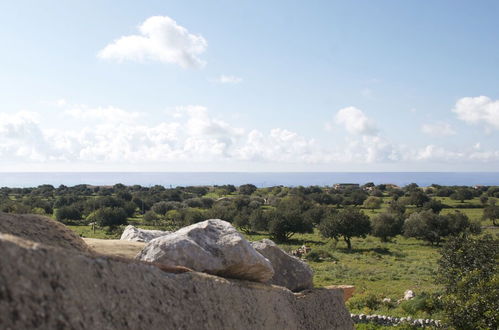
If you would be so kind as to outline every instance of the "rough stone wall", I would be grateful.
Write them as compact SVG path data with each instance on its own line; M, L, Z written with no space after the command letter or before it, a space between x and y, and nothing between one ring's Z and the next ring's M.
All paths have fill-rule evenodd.
M49 218L44 216L29 214L12 214L0 212L0 233L10 234L36 242L71 250L84 252L88 252L88 247L80 237L64 225Z
M350 315L344 306L342 290L317 289L297 294L283 288L251 282L231 280L194 272L179 274L167 273L153 266L88 255L35 243L12 236L0 234L0 329L23 329L27 328L48 329L232 329L353 329L353 324Z

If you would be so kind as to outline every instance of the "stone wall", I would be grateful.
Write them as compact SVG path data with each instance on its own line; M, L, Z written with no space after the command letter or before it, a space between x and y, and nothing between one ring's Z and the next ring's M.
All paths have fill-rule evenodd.
M72 249L57 248L29 241L13 236L0 234L0 329L23 329L27 328L50 329L266 329L353 329L353 322L343 302L343 292L338 289L315 289L296 294L284 288L252 282L234 280L193 272L178 274L165 272L151 265L123 261L76 252Z

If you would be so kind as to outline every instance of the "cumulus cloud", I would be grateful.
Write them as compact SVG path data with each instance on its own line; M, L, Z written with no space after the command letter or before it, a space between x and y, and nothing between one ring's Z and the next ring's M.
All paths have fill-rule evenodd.
M335 122L340 125L344 126L347 131L352 134L367 135L376 135L378 131L375 123L365 115L363 111L355 107L351 106L339 110L335 116Z
M176 21L167 16L153 16L144 21L139 27L140 35L132 35L120 37L109 44L98 53L98 58L122 61L128 60L135 61L157 61L167 63L177 64L184 68L198 68L204 66L205 62L198 57L207 49L207 41L203 36L192 34L184 27L179 25Z
M427 123L422 125L421 127L421 131L425 134L432 136L440 137L447 136L455 135L456 133L455 131L450 124L442 122L438 122L434 123Z
M74 106L68 103L68 111L61 112L67 119L78 118L78 127L72 127L69 119L65 130L45 129L37 115L29 112L9 113L0 113L0 158L4 162L48 163L55 162L104 164L108 163L137 164L149 164L182 162L186 164L211 162L215 165L222 161L268 164L348 164L382 164L399 162L422 163L499 162L499 150L486 150L479 145L461 146L455 150L436 145L430 145L410 148L390 141L382 136L359 109L338 112L339 121L354 135L347 135L345 143L325 143L284 128L276 127L265 131L256 129L245 130L223 119L214 117L205 106L193 105L175 108L178 117L165 116L164 120L146 123L146 116L114 107ZM351 118L359 120L352 123Z
M465 97L458 100L453 110L452 111L457 114L458 119L470 124L484 124L486 127L491 128L499 129L499 100L492 100L486 96L480 96L476 97Z
M222 75L215 79L214 78L214 82L220 83L223 84L238 84L242 82L244 80L241 78L236 76L228 75Z

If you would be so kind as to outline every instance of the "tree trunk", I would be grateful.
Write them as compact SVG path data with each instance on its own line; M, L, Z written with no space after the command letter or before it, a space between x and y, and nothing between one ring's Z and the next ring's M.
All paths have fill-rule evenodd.
M351 242L350 238L344 237L344 239L347 244L348 251L349 250L351 250L352 249Z

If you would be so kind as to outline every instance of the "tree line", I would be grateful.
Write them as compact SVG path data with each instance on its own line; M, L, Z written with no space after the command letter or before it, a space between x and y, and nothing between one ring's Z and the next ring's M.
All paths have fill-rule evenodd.
M390 185L376 185L368 183L362 186L339 189L315 186L303 187L286 187L282 186L259 188L251 184L240 185L198 186L167 188L160 185L145 187L139 185L127 186L120 184L109 186L78 185L73 187L44 185L33 188L0 188L0 210L4 212L45 214L67 224L94 224L111 229L124 224L131 219L140 219L147 224L161 224L175 229L210 218L219 218L230 222L245 232L267 232L277 241L287 241L296 233L308 233L317 228L324 237L344 240L350 249L352 237L365 237L368 233L386 242L399 234L424 240L438 246L444 238L464 231L479 232L480 226L476 223L472 223L464 213L458 212L462 203L467 207L477 207L477 205L464 202L473 198L479 198L484 217L492 220L495 225L499 216L499 207L495 202L499 195L499 187L491 186L470 187L434 185L422 188L413 183L401 188ZM389 203L385 210L370 218L362 211L380 209L383 203ZM436 197L448 197L456 201L458 205L450 206L443 203ZM441 210L451 207L456 210L452 214L441 215Z

